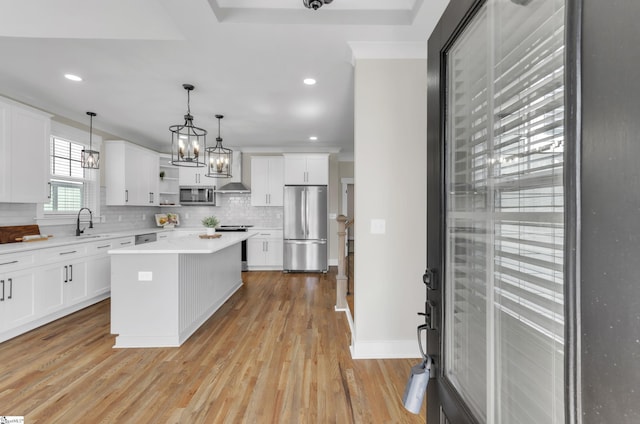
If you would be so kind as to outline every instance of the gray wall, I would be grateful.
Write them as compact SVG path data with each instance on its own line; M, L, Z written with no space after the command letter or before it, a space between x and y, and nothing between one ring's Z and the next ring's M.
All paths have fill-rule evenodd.
M426 250L426 59L361 59L355 63L355 233L355 324L353 353L355 357L419 357L415 327L421 323L416 313L424 308L424 286L420 283L425 264ZM386 234L371 234L370 227L372 219L383 219L386 223Z
M640 3L636 0L583 0L582 131L582 186L581 217L582 223L580 300L581 314L581 366L583 423L640 423L640 274L638 270L640 247L640 87L638 80L640 29L637 21L640 14Z

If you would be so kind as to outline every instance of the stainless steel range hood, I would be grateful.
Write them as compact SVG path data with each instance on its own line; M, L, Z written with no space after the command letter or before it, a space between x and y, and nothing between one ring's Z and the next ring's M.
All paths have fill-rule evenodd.
M219 187L214 191L217 193L241 194L246 193L250 193L250 189L245 186L241 181L242 177L242 153L238 151L233 151L232 162L232 177L230 178L219 179L218 182Z
M216 193L250 193L250 189L246 187L243 183L239 182L230 182L215 190Z

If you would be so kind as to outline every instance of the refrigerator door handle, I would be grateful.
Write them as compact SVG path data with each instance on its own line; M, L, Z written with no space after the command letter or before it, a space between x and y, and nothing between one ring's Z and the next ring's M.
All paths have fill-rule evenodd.
M286 243L289 244L303 245L314 244L326 244L326 240L313 240L301 241L289 240L285 240Z
M309 195L308 190L305 189L304 193L305 201L305 238L309 238L309 214L308 195Z

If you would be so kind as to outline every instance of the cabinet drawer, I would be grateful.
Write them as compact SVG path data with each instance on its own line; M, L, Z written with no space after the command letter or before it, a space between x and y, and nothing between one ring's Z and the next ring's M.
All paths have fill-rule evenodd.
M251 239L282 239L283 237L283 230L256 230L251 232L255 234Z
M86 255L87 249L86 244L79 244L56 248L46 249L41 252L41 257L42 263L52 263L62 261L67 261L71 259L81 257Z
M30 267L34 265L36 256L34 252L28 253L16 253L12 254L0 255L0 275L8 271Z
M104 241L91 243L87 245L87 255L91 255L102 254L106 255L109 250L119 247L115 240L102 240Z

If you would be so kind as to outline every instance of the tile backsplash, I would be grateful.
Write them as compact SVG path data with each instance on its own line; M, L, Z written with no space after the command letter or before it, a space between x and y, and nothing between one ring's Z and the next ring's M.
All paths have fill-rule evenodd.
M202 218L212 215L216 216L220 221L222 225L226 225L243 224L269 228L282 227L282 223L283 207L255 207L251 206L251 194L217 194L216 202L218 206L187 206L171 210L171 208L163 208L162 212L175 212L180 214L181 227L200 227Z
M181 227L202 227L201 219L212 214L219 219L222 225L237 224L251 225L268 228L282 227L283 207L251 207L251 194L217 194L217 206L184 206L179 208L124 206L105 206L105 188L101 187L101 212L104 222L99 222L95 219L93 233L104 233L126 231L135 229L156 228L155 214L171 212L180 214ZM37 212L35 204L0 203L0 214L4 226L34 224ZM50 234L56 236L71 236L75 234L75 225L50 225L40 224L42 233ZM86 227L87 216L83 213L80 227Z

